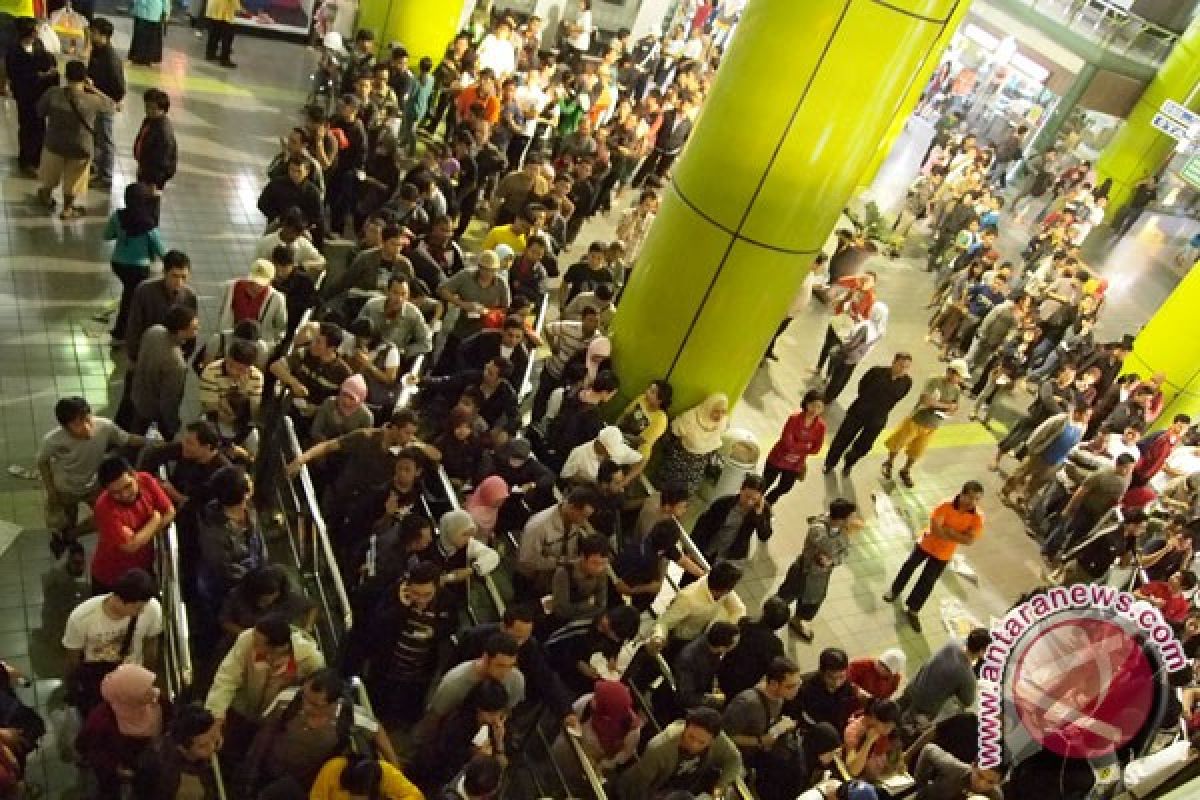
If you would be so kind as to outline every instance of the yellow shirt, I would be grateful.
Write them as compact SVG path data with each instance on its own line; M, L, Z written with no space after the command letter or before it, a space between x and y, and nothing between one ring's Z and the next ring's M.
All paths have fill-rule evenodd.
M320 771L309 794L310 800L352 800L352 796L340 787L341 775L347 764L346 757L337 757L327 762ZM381 760L382 776L380 787L380 797L386 800L424 800L423 793L407 779L402 772L387 762Z
M205 14L208 18L220 21L232 22L237 11L241 10L241 4L239 0L208 0L205 9Z
M512 248L515 254L520 255L526 247L526 235L513 232L512 224L493 227L487 234L482 245L482 250L492 250L499 244L505 244Z

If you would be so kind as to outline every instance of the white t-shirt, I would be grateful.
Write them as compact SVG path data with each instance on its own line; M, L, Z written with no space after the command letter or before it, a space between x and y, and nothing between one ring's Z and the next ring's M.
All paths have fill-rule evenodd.
M516 71L516 54L512 42L508 40L501 40L493 34L488 34L479 45L477 56L477 63L481 68L488 67L492 69L497 79L502 80Z
M580 28L580 33L568 38L570 45L580 51L587 52L590 48L591 39L593 28L592 12L589 9L577 12L573 23Z
M326 260L307 236L298 236L290 245L297 266L324 265ZM275 247L281 244L286 244L282 241L278 230L267 235L260 240L256 248L255 257L267 260L271 259Z
M601 461L595 449L593 441L589 441L574 448L569 455L560 473L561 477L565 480L579 480L596 481Z
M1167 468L1178 474L1186 476L1200 471L1200 448L1194 447L1178 447L1167 459L1164 466L1150 481L1150 486L1157 492L1161 494L1168 483L1172 480L1172 476L1167 474Z
M112 619L103 609L105 595L91 598L78 606L69 616L62 640L63 647L69 650L81 650L83 662L116 662L129 624L128 618ZM162 609L157 599L151 599L138 616L129 652L124 663L143 663L143 643L146 638L159 636L162 632Z
M548 102L548 97L540 86L526 84L517 88L515 97L517 104L526 111L526 120L522 129L522 135L531 136L536 134L538 122L538 118Z

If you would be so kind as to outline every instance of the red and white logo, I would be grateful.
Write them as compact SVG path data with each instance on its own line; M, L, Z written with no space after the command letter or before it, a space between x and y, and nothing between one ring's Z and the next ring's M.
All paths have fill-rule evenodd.
M1144 727L1153 710L1155 695L1161 690L1155 668L1147 656L1144 643L1114 621L1088 617L1067 618L1035 631L1019 656L1012 678L1012 705L1027 733L1044 747L1064 757L1093 759L1110 755L1133 739Z

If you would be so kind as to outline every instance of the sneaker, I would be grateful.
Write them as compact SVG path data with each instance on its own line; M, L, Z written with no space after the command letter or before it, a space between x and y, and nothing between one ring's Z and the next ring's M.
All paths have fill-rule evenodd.
M231 60L226 59L218 62L221 67L229 69L237 69L237 64Z
M914 488L914 483L911 474L908 469L902 469L898 474L901 481L907 488Z
M841 471L841 474L843 478L849 477L851 473L853 466L851 463L845 463Z
M814 637L811 627L807 622L798 617L793 617L789 622L789 626L799 637L807 642L811 642Z
M922 627L918 613L910 609L906 609L905 612L906 618L913 630L919 633L922 631Z
M834 470L836 466L832 465L826 464L823 469L823 474L827 475L831 474Z
M885 479L891 480L892 476L892 469L893 465L889 459L881 464L881 471Z
M896 598L895 594L893 594L890 590L881 595L884 602L889 604L894 602Z

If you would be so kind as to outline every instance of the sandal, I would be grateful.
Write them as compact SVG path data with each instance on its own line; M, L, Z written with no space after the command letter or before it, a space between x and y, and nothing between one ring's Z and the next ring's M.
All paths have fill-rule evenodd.
M884 461L881 466L881 471L885 479L892 480L892 463L889 461Z
M897 473L901 481L907 488L914 488L914 483L911 474L906 468Z

